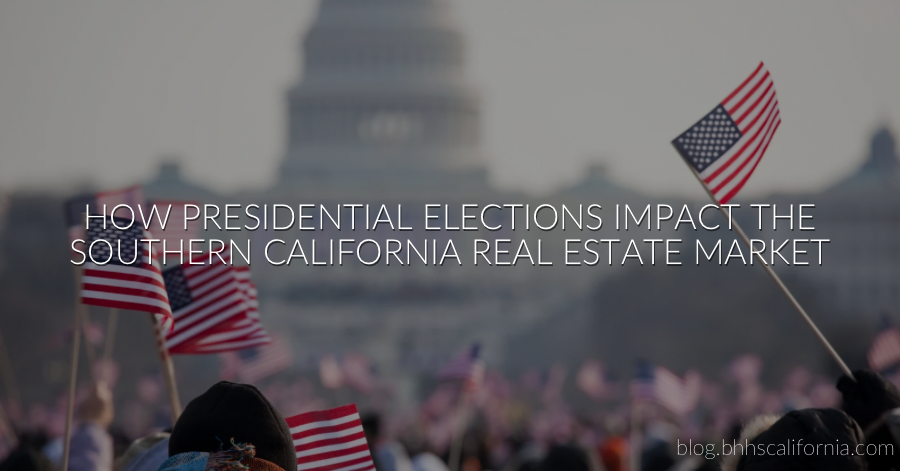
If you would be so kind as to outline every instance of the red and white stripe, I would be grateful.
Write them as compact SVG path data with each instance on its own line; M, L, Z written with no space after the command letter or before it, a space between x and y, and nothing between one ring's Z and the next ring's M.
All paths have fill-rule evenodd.
M258 347L256 356L248 360L244 360L240 366L240 371L238 376L242 382L251 383L259 381L289 368L293 365L293 356L288 344L282 337L274 336L271 340L270 344Z
M247 309L246 301L238 283L231 262L231 251L225 250L222 254L222 260L207 253L194 257L191 261L203 265L191 265L189 261L181 266L192 297L192 302L174 312L175 328L166 336L166 344L170 352L179 354L208 353L194 349L196 342L217 331L230 319L245 313Z
M781 122L779 105L771 75L761 61L756 70L721 103L741 131L742 137L724 154L700 173L704 183L719 203L724 204L731 200L741 189L752 174L765 153L772 138Z
M868 362L870 367L875 371L881 371L900 362L900 331L895 327L890 327L883 330L876 336L868 353Z
M88 260L83 266L81 300L83 304L147 312L157 314L167 330L171 328L172 315L161 271L156 259L152 257L143 243L140 249L142 263L129 266L113 264L97 265ZM150 234L144 231L144 238L153 238Z
M250 279L250 266L232 267L238 284L244 297L247 309L243 315L236 316L228 320L198 340L194 348L199 353L216 353L237 350L270 344L272 340L262 325L258 310L257 290L255 285Z
M292 435L297 456L297 471L374 471L375 469L357 408L354 403L329 410L309 412L286 419Z

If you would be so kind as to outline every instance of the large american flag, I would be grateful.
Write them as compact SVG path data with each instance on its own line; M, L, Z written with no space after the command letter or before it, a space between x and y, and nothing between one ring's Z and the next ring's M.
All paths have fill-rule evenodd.
M755 71L707 115L671 142L684 159L697 173L715 200L722 204L726 203L734 197L750 177L766 151L773 136L781 122L778 101L771 75L761 61Z
M221 253L221 257L207 253L201 254L182 264L165 270L163 276L174 317L175 327L166 337L166 346L172 354L181 354L211 353L207 351L198 350L198 343L209 335L220 332L227 321L237 316L245 315L248 309L247 300L238 282L231 260L230 251L226 250Z
M474 391L480 384L484 375L484 365L480 357L480 345L476 342L466 350L450 360L439 373L438 378L442 380L463 380L466 391Z
M875 371L882 371L890 367L900 363L900 329L886 321L885 321L872 343L867 355L869 366Z
M92 262L90 258L83 265L81 300L85 304L155 313L168 330L171 326L172 313L163 278L158 262L141 240L152 238L139 224L135 223L128 229L119 229L112 224L112 217L90 219L85 239L86 246L94 260L99 262L110 261L101 265ZM128 221L116 220L120 227L127 226ZM92 243L99 240L108 241L110 245L105 242Z
M639 364L637 374L631 384L631 397L634 402L655 402L676 414L683 415L693 410L699 401L701 385L699 376L695 373L688 373L684 379L665 368L643 362Z
M297 456L297 471L374 471L375 469L357 408L354 403L328 410L303 413L286 419L292 435Z

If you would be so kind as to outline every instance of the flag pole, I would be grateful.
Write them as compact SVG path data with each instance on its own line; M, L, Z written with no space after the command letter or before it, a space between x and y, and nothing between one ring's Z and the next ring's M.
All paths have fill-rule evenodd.
M108 361L111 360L117 326L118 308L110 308L110 310L107 325L107 329L105 337L105 343L103 353L103 358Z
M721 213L756 257L760 264L775 283L789 300L797 312L814 333L819 340L824 346L830 355L837 363L841 370L850 378L854 379L852 372L811 318L783 282L774 270L765 260L759 252L753 252L750 240L739 225L722 206L707 186L697 170L682 156L685 163L709 196L715 203Z
M82 311L86 310L86 306L80 302L81 281L78 275L80 271L78 267L75 267L76 281L76 303L74 313L70 374L68 397L67 404L65 429L63 443L62 469L67 471L70 451L70 442L74 417L74 407L77 382L78 362L80 347Z
M162 372L166 382L172 413L173 426L177 421L181 412L181 406L178 394L173 365L171 357L166 346L164 337L159 324L154 314L150 313L149 318L153 326L154 335L156 340L161 363Z

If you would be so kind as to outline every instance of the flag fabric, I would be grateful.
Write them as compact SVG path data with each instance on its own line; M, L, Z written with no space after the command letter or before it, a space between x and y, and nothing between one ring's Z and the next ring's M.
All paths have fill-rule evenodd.
M244 300L246 308L244 312L229 318L206 332L198 338L193 348L198 353L218 353L255 347L270 344L272 340L262 325L258 310L257 289L250 279L250 266L232 266L235 278Z
M880 330L873 341L867 355L869 366L875 371L883 371L889 367L900 363L900 329L886 322Z
M297 457L297 471L374 471L375 467L368 446L360 417L355 403L328 410L308 412L285 419L291 431Z
M155 208L160 218L152 217L148 228L152 234L165 243L166 249L170 251L182 244L184 253L189 250L189 239L201 239L202 229L202 224L199 218L191 221L185 221L186 205L199 205L192 201L181 201L155 200L147 204L151 209ZM166 219L165 228L160 224L160 219ZM168 219L165 218L168 211Z
M281 337L273 336L270 344L238 351L229 351L220 355L229 372L235 379L245 383L253 383L264 379L282 371L289 369L293 364L293 355L286 341Z
M142 188L138 186L133 186L124 189L81 195L68 199L65 203L66 222L69 229L70 240L80 239L85 233L85 214L111 216L112 209L121 204L126 204L134 211L136 221L141 220L138 207L146 204ZM126 211L122 207L117 215L122 217ZM107 208L104 214L104 204ZM129 219L131 214L127 213Z
M245 314L248 308L245 296L241 289L232 266L230 251L226 250L221 253L221 257L208 253L198 255L183 264L167 269L163 272L165 287L172 307L175 325L173 330L166 335L166 346L171 354L185 354L212 353L198 348L198 343L207 336L221 331L225 322L234 317Z
M735 196L752 174L762 158L781 121L778 101L771 75L762 62L749 77L710 112L671 142L687 163L695 170L714 199L721 204L725 204Z
M637 374L631 385L631 396L633 401L640 402L655 402L676 414L683 415L693 410L699 401L702 384L699 375L694 372L688 372L683 379L674 373L665 368L645 363L640 363Z
M85 241L93 260L100 262L110 260L102 265L92 262L90 257L83 265L81 300L84 304L149 312L157 315L167 330L171 329L172 312L163 277L157 260L153 257L146 244L140 243L141 239L153 238L137 222L127 229L120 229L113 225L113 217L90 218ZM129 221L117 219L118 227L126 227Z
M442 380L464 380L466 391L472 391L478 387L484 375L484 365L480 357L480 345L477 342L468 349L455 357L448 362L440 372L438 378Z

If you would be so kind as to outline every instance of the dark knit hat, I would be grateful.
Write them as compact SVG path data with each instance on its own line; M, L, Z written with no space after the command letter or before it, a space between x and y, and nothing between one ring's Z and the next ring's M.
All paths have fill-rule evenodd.
M169 442L169 456L190 452L214 452L230 448L232 439L235 443L248 443L256 446L256 457L273 463L288 471L296 469L297 460L292 438L286 421L255 386L221 381L190 402L174 426Z
M738 462L737 471L816 471L820 470L843 471L862 471L866 469L865 457L856 455L856 446L864 442L864 436L857 424L845 412L835 409L803 409L788 413L752 440L751 446L760 452L746 450ZM844 448L847 454L840 454L839 447ZM779 447L783 447L783 452L779 454ZM769 451L763 454L764 449Z

